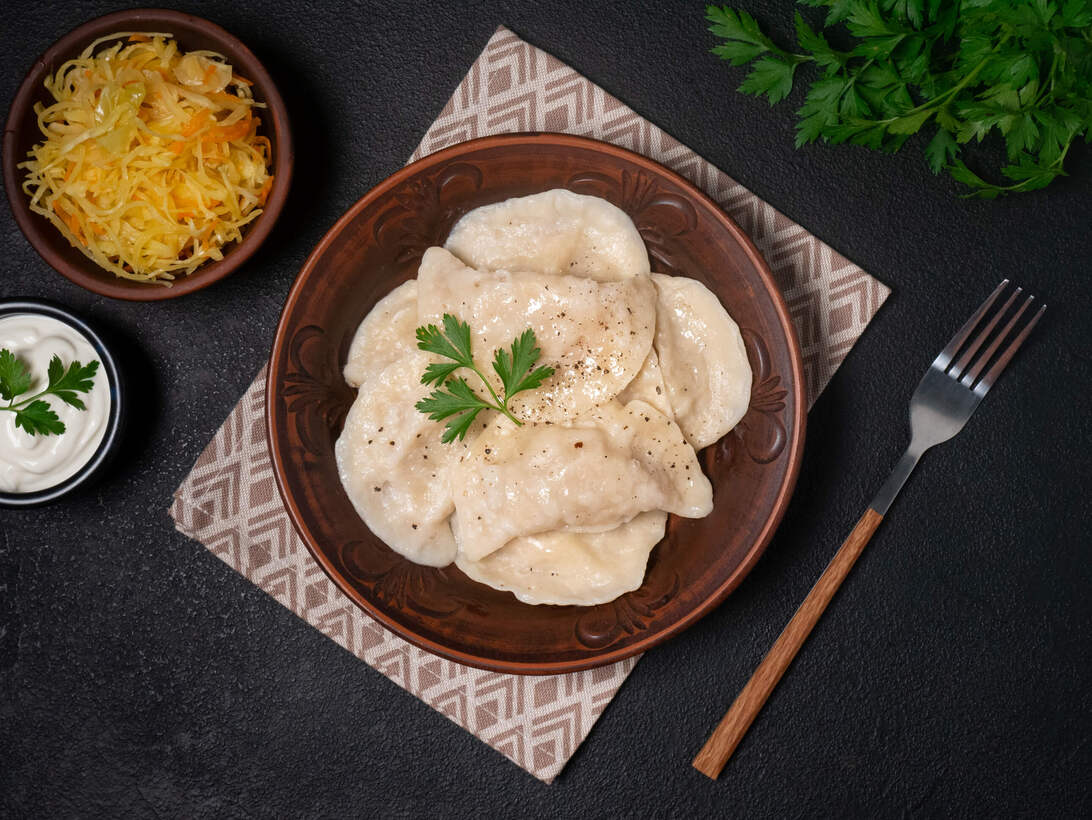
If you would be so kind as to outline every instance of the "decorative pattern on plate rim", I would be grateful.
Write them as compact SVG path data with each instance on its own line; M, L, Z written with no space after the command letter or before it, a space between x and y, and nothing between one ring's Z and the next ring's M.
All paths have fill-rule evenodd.
M315 325L305 325L294 334L289 345L289 366L284 377L285 386L282 394L286 410L295 417L295 429L304 448L304 458L311 460L317 459L323 443L314 439L311 429L341 430L353 396L343 379L336 363L321 353L322 347L317 344L326 333L323 329ZM307 417L318 413L322 420L322 427L316 428L306 422Z
M463 607L463 602L449 592L451 586L443 569L416 564L399 556L387 547L379 547L360 541L350 541L341 545L338 550L340 561L347 574L366 585L374 597L380 601L396 608L410 608L424 615L435 617L451 615ZM423 603L429 600L446 602L443 607ZM445 589L443 596L434 594L439 587ZM361 551L368 552L367 560L361 560Z
M673 574L667 591L655 596L649 591L647 583L637 590L590 609L577 619L575 634L578 641L588 648L597 649L610 645L624 635L631 635L646 629L658 611L674 598L679 589L680 581L677 574Z
M752 330L744 329L741 333L751 362L753 376L751 401L747 413L735 429L749 456L757 463L765 464L775 461L783 451L788 440L783 414L786 407L787 390L781 385L781 376L772 372L768 349L762 338Z
M425 250L429 247L441 244L447 232L460 213L454 204L466 199L466 193L480 190L483 180L482 173L479 167L467 162L458 162L444 168L429 178L415 180L391 191L395 202L375 219L373 235L379 246L394 244L397 249L394 262L416 269Z

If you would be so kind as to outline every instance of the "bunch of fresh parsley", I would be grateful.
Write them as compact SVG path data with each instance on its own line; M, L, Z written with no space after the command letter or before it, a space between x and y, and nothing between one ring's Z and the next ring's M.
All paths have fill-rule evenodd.
M453 361L429 363L421 379L424 385L443 385L415 404L416 409L434 420L448 419L441 439L445 444L457 438L462 440L480 411L490 409L500 411L517 425L522 424L509 410L509 400L518 393L537 388L555 372L550 366L533 367L541 355L533 329L529 329L513 342L509 351L498 349L494 352L493 369L501 379L504 395L501 399L472 359L470 326L451 314L444 314L442 332L435 324L417 328L416 335L420 349L440 355ZM459 368L469 368L481 379L493 400L489 403L477 395L464 378L451 376Z
M831 143L854 143L885 151L896 151L915 133L931 134L924 153L934 174L946 169L958 181L970 187L969 195L988 198L1042 188L1064 173L1065 158L1078 137L1092 142L1092 0L800 0L804 5L828 8L823 31L815 31L798 12L795 16L798 51L788 51L773 43L748 12L708 6L709 29L723 40L712 52L736 66L756 60L739 91L766 96L772 105L789 95L798 68L810 62L818 68L798 115L796 147L819 139ZM1008 160L999 170L1004 179L992 183L970 169L960 155L965 144L997 132L1004 140ZM844 47L833 46L827 36L845 41Z
M59 357L55 355L51 358L47 371L48 385L38 393L22 399L16 399L31 389L33 378L29 369L10 350L4 349L0 351L0 399L7 401L7 405L0 404L0 410L15 412L15 424L31 435L63 434L66 428L44 397L53 396L80 410L87 409L77 393L88 393L93 388L93 380L99 366L98 360L83 366L79 361L73 361L66 369Z

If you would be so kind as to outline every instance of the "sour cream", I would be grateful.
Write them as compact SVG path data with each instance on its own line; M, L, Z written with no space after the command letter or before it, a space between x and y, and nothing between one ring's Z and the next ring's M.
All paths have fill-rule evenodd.
M79 395L88 409L81 411L54 397L44 397L67 429L60 435L31 435L15 425L15 413L0 410L0 491L21 494L41 491L57 485L74 475L94 456L106 433L112 401L107 375L101 363L90 392ZM52 356L57 355L65 366L76 360L84 364L102 358L84 335L68 324L52 317L29 313L0 317L0 348L9 350L30 369L33 379L30 390L15 399L27 398L43 390L48 381L47 369ZM8 403L0 398L0 407Z

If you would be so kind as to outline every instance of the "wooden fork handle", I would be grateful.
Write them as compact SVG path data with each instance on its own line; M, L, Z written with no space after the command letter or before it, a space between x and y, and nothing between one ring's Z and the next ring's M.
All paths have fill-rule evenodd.
M734 702L691 764L708 777L716 779L834 596L884 517L870 507L863 515Z

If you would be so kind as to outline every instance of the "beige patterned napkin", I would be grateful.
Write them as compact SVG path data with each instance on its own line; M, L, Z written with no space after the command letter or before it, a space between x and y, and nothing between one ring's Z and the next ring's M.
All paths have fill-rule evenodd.
M415 648L384 629L347 600L314 562L293 529L275 486L264 422L264 370L252 384L176 492L170 512L178 530L195 539L318 630L543 781L550 782L564 766L637 662L635 658L591 671L544 677L502 675L465 667ZM750 234L770 264L788 304L803 349L809 407L890 292L875 279L581 75L503 28L498 29L414 152L412 160L473 137L512 131L558 131L588 136L630 148L672 168L704 189Z

